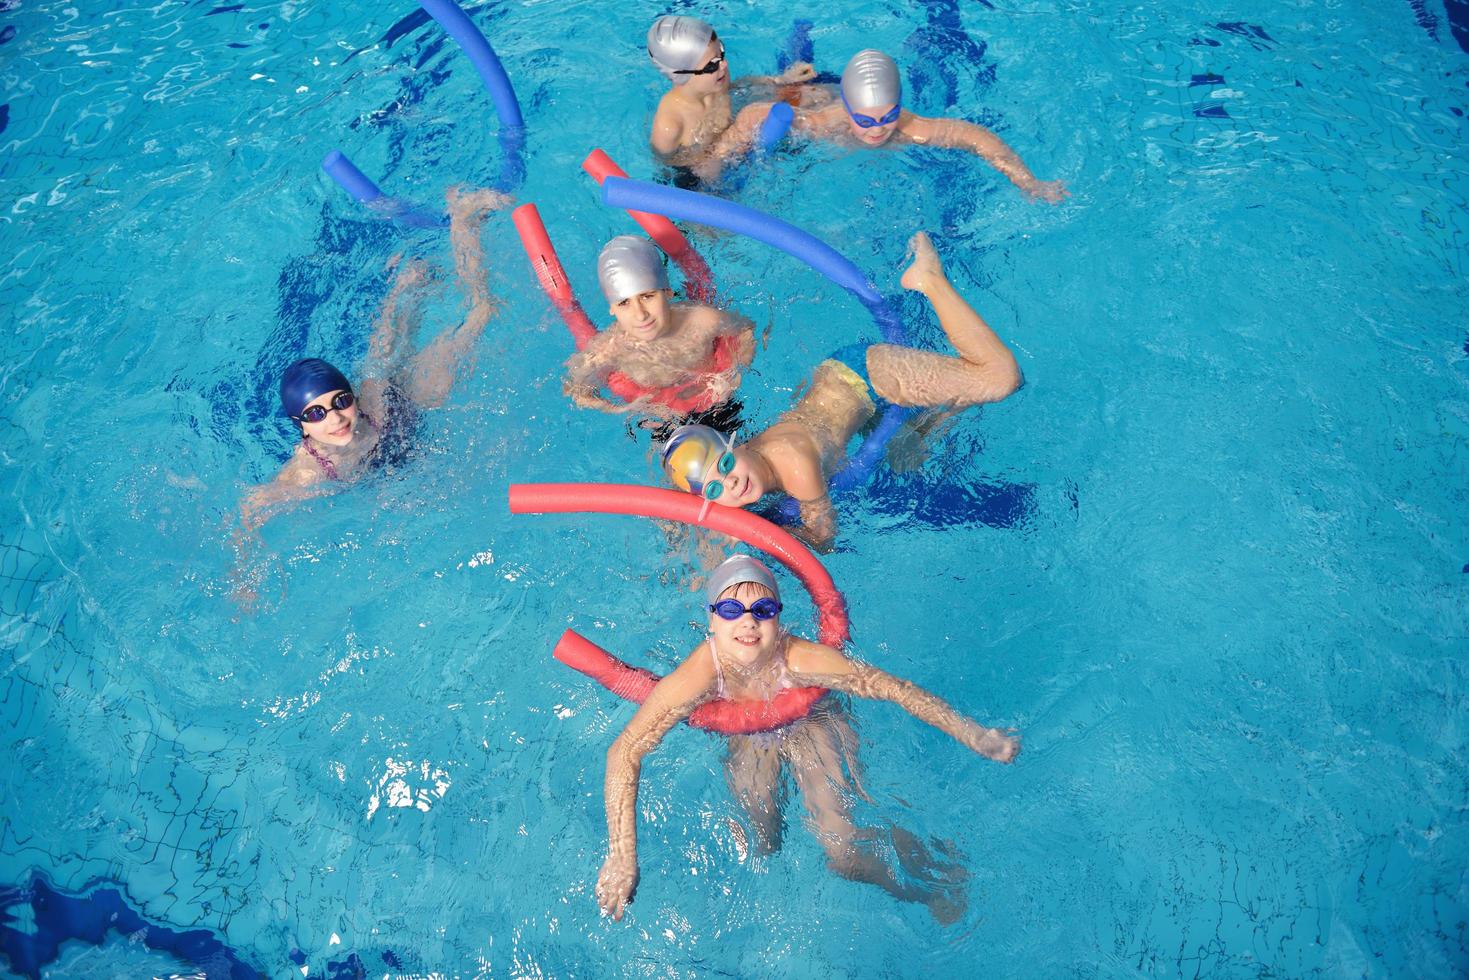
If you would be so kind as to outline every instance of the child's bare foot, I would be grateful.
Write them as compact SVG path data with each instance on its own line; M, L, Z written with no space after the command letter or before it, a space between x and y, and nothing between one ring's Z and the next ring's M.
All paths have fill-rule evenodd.
M909 251L912 256L912 261L900 278L900 285L905 289L925 293L931 288L945 280L945 274L940 260L926 232L920 231L912 236L909 243Z
M423 259L415 258L400 266L394 283L393 292L397 293L424 284L432 279L432 271L429 265Z
M460 218L473 215L480 215L507 207L514 201L510 196L488 188L477 188L467 189L459 184L446 189L446 200L451 216Z

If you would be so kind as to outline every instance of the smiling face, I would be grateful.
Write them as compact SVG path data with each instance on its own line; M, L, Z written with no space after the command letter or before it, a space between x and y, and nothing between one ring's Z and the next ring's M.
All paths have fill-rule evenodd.
M770 590L759 583L745 582L732 586L720 594L719 599L735 599L747 607L746 612L736 620L726 620L712 612L709 613L709 631L722 658L730 658L742 666L749 666L776 650L780 636L780 615L768 620L759 620L747 609L761 598L777 598Z
M853 109L846 114L849 133L866 146L880 146L889 141L897 130L899 119L895 117L891 122L883 125L876 125L866 128L859 125L853 115L859 115L869 120L880 120L885 118L897 108L897 102L884 105Z
M734 458L734 465L726 471L720 472L717 477L723 489L715 499L716 504L734 507L746 507L758 502L768 489L749 450L743 447L736 447L728 451Z
M332 408L332 400L344 390L338 389L324 394L310 402L304 407L319 406L326 410L326 415L318 422L301 421L302 433L323 444L334 446L346 446L353 440L357 408L356 403L343 409Z
M671 291L666 289L654 289L635 294L611 305L610 310L620 328L635 340L644 341L655 340L667 334L671 321Z

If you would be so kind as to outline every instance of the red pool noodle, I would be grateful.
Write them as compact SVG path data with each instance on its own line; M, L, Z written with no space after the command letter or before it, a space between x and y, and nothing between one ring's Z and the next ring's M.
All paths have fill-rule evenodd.
M542 288L553 303L572 335L576 347L579 351L598 331L576 299L567 276L554 249L535 205L527 203L512 211L512 219L532 267Z
M659 246L667 254L678 264L685 277L685 291L689 298L696 302L712 304L715 299L712 274L708 266L683 235L666 216L646 212L629 210L627 212ZM626 173L601 149L594 149L583 162L583 169L600 184L606 176L627 177Z
M623 514L659 518L700 526L729 535L771 555L793 572L809 592L818 610L820 642L839 648L849 639L846 605L829 574L808 548L787 532L760 517L739 508L711 505L703 521L698 518L705 501L699 496L667 489L635 485L578 483L549 484L512 484L509 489L509 505L512 513L594 513Z
M769 701L739 701L718 699L704 703L694 710L685 721L692 727L727 734L746 734L778 728L806 715L826 691L821 688L793 688L781 692ZM650 671L629 665L614 657L603 648L569 628L563 634L552 653L555 659L591 677L614 694L639 704L643 703L661 677Z
M773 556L798 577L817 607L821 643L840 648L850 636L844 600L821 562L793 536L760 517L738 508L711 506L702 521L698 518L705 502L700 497L661 488L612 484L512 484L508 492L511 513L608 513L652 517L705 527L734 537ZM641 703L656 682L656 675L627 666L585 640L580 644L564 635L557 648L556 658L587 673L619 696ZM775 727L805 715L825 689L800 688L785 692L770 703L771 714L760 716L763 728L726 728L725 724L757 724L749 703L721 702L729 707L713 709L707 729L732 734Z

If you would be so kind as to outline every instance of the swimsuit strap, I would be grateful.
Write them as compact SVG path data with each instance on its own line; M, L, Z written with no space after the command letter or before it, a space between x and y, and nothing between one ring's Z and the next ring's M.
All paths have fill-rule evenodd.
M335 480L340 479L334 463L329 459L320 454L314 449L308 436L303 436L302 445L310 456L316 460L330 479Z
M709 643L713 660L716 678L716 688L715 693L716 697L723 698L727 696L727 687L720 662L714 636L710 634Z

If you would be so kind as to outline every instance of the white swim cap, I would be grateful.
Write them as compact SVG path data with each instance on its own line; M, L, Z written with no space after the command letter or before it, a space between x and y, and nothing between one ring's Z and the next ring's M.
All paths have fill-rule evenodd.
M676 86L686 83L693 75L674 73L700 68L705 61L704 54L715 33L711 25L697 18L685 16L665 15L655 20L647 35L647 47L650 58L661 73Z
M726 560L712 572L706 587L706 597L709 604L716 603L724 592L737 585L747 583L757 584L767 589L779 600L779 589L774 576L767 566L750 556L737 553Z
M849 109L857 110L901 103L902 91L901 79L895 61L877 49L863 49L850 59L842 74L841 91Z
M609 303L615 304L633 295L653 290L671 288L663 262L662 252L646 238L630 235L620 235L607 242L598 256L598 273L599 283Z

